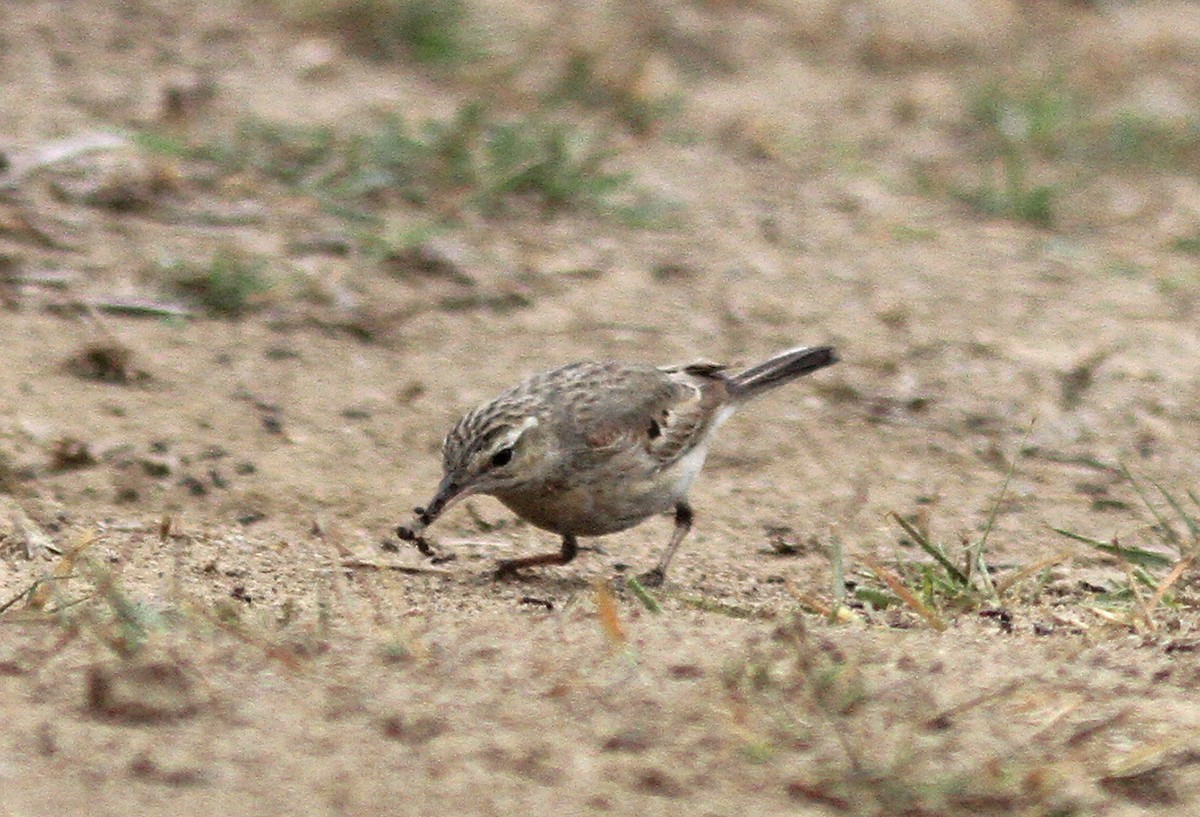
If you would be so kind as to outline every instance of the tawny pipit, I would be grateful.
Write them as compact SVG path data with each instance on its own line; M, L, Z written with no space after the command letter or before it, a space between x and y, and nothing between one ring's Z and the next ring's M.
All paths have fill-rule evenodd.
M561 551L499 562L498 577L528 566L569 563L576 555L578 536L598 536L627 529L654 515L674 510L674 532L655 568L641 577L648 584L661 584L675 551L692 526L693 512L687 500L688 489L702 468L713 433L743 403L779 385L838 361L830 346L787 350L760 364L734 374L712 362L660 368L611 362L578 362L535 375L467 413L448 433L443 444L443 479L428 506L415 509L417 520L396 530L401 539L412 541L427 555L433 553L421 533L455 502L473 494L493 495L517 515L562 537Z

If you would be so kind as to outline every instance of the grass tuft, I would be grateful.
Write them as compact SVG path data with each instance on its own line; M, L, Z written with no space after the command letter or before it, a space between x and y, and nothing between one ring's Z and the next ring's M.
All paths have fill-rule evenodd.
M333 31L344 39L359 53L373 59L409 59L418 63L443 68L458 67L473 60L477 55L467 4L462 0L274 0L274 5L290 18L310 27Z
M1170 170L1194 166L1200 158L1200 118L1193 117L1181 123L1164 121L1126 110L1118 110L1103 126L1104 138L1100 146L1112 163Z
M999 681L947 706L928 687L935 684L917 672L900 679L863 664L843 649L820 635L809 633L799 618L778 625L769 640L755 646L741 663L728 668L723 676L731 715L730 729L747 763L771 762L787 772L786 793L794 802L825 806L839 813L869 815L898 814L1070 814L1071 801L1049 786L1044 790L1023 785L1029 774L1062 753L1072 731L1022 744L1022 751L1003 745L1013 738L1008 735L983 754L955 751L962 734L957 724L1008 718L1022 685L1017 681Z
M1102 100L1068 83L1065 70L999 78L976 89L968 99L966 129L977 147L979 181L969 185L951 183L943 190L985 213L1052 228L1060 218L1060 201L1068 190L1084 189L1094 181L1098 167L1115 174L1148 169L1176 173L1190 169L1200 158L1200 115L1160 118L1122 108L1113 109ZM922 173L915 180L918 187L935 193L941 185L931 176Z
M971 116L986 155L980 184L976 188L959 192L959 197L981 211L1050 228L1055 220L1055 201L1059 194L1057 185L1040 181L1046 160L1060 158L1078 122L1078 103L1059 78L1051 81L1032 85L1017 92L998 82L985 85L970 103Z
M676 117L681 107L681 100L670 96L652 96L641 93L631 85L621 86L598 78L592 56L580 53L569 57L560 81L550 96L550 102L570 101L591 108L611 111L627 127L636 134L645 135L659 131L667 122Z
M1132 475L1126 467L1121 466L1120 471L1139 498L1153 521L1149 528L1156 542L1155 549L1121 543L1116 536L1107 541L1058 527L1050 527L1054 532L1069 539L1086 544L1100 552L1117 559L1124 569L1123 577L1109 582L1105 591L1097 596L1105 617L1136 629L1152 631L1159 628L1154 614L1161 607L1174 607L1176 602L1171 590L1191 567L1200 551L1200 498L1191 490L1186 491L1186 502L1158 482L1151 480L1151 484L1166 507L1162 508L1154 500L1154 495Z
M1196 256L1200 255L1200 233L1180 237L1175 239L1170 242L1170 248L1175 251L1186 254Z
M948 554L947 550L930 537L919 514L914 520L893 512L888 515L898 525L905 536L901 544L915 545L931 558L932 562L898 562L893 570L872 559L864 560L876 584L860 584L854 588L854 599L880 610L902 604L938 631L946 628L945 610L975 611L997 604L1012 587L1064 559L1062 554L1032 566L1018 569L1002 581L996 581L986 558L987 544L1016 470L1018 458L1014 456L1006 473L1005 479L990 508L982 532L974 541L963 540L961 566ZM1016 449L1023 451L1033 423ZM834 572L841 572L839 549Z
M254 307L257 298L272 287L266 273L266 260L225 249L215 253L207 262L197 263L179 261L166 265L162 270L176 289L196 301L211 314L220 317L235 318L244 315Z
M368 130L348 133L326 126L298 126L248 119L227 136L187 150L189 158L213 164L227 177L252 175L317 199L325 210L353 223L377 226L379 212L393 206L418 206L450 218L472 210L488 216L501 215L520 201L532 202L548 215L565 210L590 210L624 217L623 208L631 208L632 217L647 217L642 203L627 204L620 196L630 186L630 173L611 169L616 154L606 137L536 113L518 117L501 117L482 102L468 102L449 118L434 118L413 123L397 115L382 117ZM161 145L162 139L142 140L143 145L159 151L178 151Z

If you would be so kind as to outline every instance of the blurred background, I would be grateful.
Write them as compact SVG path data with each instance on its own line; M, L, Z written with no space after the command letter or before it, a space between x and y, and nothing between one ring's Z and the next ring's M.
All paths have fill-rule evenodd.
M260 751L281 757L325 723L328 752L346 766L331 780L321 756L289 767L338 812L415 783L392 772L426 762L421 792L452 791L466 813L502 790L519 802L532 778L561 814L625 796L563 785L582 768L609 768L639 796L703 800L710 781L671 770L702 756L722 797L775 814L803 803L874 813L981 813L920 788L889 802L839 749L839 730L872 742L901 721L926 738L938 695L980 695L981 676L1058 659L1025 649L1046 633L1069 635L1074 650L1100 631L1195 644L1188 568L1199 528L1192 484L1200 435L1200 3L1139 0L654 0L647 2L480 0L22 0L0 14L0 594L0 615L65 625L0 652L0 673L30 684L14 713L23 746L79 745L58 755L62 808L76 809L99 778L116 804L127 776L159 782L163 768L197 769L237 806L247 790L277 812L281 792L260 790L238 752L209 755L208 737L230 726L188 678L234 709L246 684L268 690L246 702ZM672 616L638 623L672 661L646 699L613 692L587 595L602 576L648 566L670 527L666 519L605 539L566 569L516 585L490 583L493 559L546 550L550 539L486 500L465 502L434 529L460 560L435 571L390 534L437 485L441 436L461 413L531 372L586 357L668 364L702 358L748 365L786 347L833 343L843 362L769 397L725 427L692 498L699 517L662 599ZM929 545L1035 588L1003 598L1029 642L910 695L872 698L883 710L802 716L835 726L824 738L754 737L753 697L715 665L746 655L759 620L814 610L846 651L861 648L838 608L884 635L857 658L942 672L941 641L889 644L890 630L995 627L1001 596L950 572L934 582ZM1103 655L1081 672L1030 770L1069 756L1072 790L1036 780L1016 795L984 773L997 813L1077 814L1187 802L1172 766L1128 787L1070 713L1141 703L1142 688L1091 670L1122 661ZM940 732L962 764L1035 739L996 740L990 729L1024 724L1005 695L969 730ZM165 756L93 718L132 719L147 684L168 697L148 718L186 721ZM157 638L185 643L182 675L112 676L95 654L131 657ZM274 666L311 668L312 700L214 655L233 642ZM444 775L472 751L506 787ZM31 667L88 631L59 668L43 683ZM1128 746L1149 738L1154 715L1127 709ZM885 559L928 606L910 604L871 560ZM522 748L543 738L583 748L565 772L558 742L539 755ZM924 782L944 755L914 752L932 767L878 779ZM706 733L715 699L734 722ZM632 771L644 752L666 758L656 772ZM32 765L21 796L42 807ZM575 725L542 735L543 718Z
M840 485L846 499L899 489L879 510L962 487L965 525L986 494L962 463L1003 471L1020 445L1046 452L1044 464L1160 458L1164 474L1184 468L1194 436L1196 313L1199 292L1200 7L1193 3L850 0L645 3L472 3L461 0L126 2L16 4L2 28L0 249L7 367L8 471L63 481L63 495L86 504L128 500L254 518L283 497L381 527L436 481L438 439L457 414L529 372L577 358L612 357L663 363L702 357L741 364L800 343L836 343L845 363L765 410L777 434L734 431L729 457L750 473L774 460L803 462L789 507L806 514L824 503L814 485ZM256 457L244 494L195 467L162 474L135 462L233 441ZM104 468L59 468L56 445L103 464ZM1094 474L1053 479L1069 506ZM331 460L350 469L343 479L328 479ZM920 465L931 446L950 461Z

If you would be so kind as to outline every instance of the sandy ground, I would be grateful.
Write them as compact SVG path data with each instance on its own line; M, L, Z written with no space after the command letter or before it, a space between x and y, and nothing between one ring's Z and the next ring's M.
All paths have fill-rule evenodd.
M213 180L196 163L106 143L67 162L45 158L60 141L147 130L197 141L228 133L245 117L354 128L383 110L438 117L493 85L478 73L451 76L401 60L362 59L335 32L293 26L265 3L20 2L0 17L0 304L0 604L0 788L0 814L963 814L1194 814L1200 785L1196 595L1190 562L1156 567L1143 587L1126 564L1050 528L1187 557L1194 539L1152 482L1186 506L1199 444L1200 267L1179 242L1200 230L1200 190L1192 164L1094 165L1067 155L1045 170L1061 191L1052 229L979 213L945 187L993 169L968 125L971 90L999 70L1021 77L1056 68L1109 106L1196 107L1200 20L1191 4L1011 4L984 0L928 3L662 3L630 16L581 4L573 21L535 3L496 5L486 31L514 55L551 30L554 44L522 64L504 98L519 112L573 47L614 65L635 54L637 93L671 95L679 112L642 134L600 109L569 114L610 132L617 163L671 215L641 227L590 211L457 212L428 246L453 274L397 273L362 252L324 252L318 239L339 227L304 195L250 174ZM493 562L557 545L488 499L466 501L430 531L457 559L433 566L390 534L437 485L441 435L463 411L531 372L585 357L672 363L701 357L745 364L805 342L837 345L842 363L765 398L726 425L692 494L698 520L652 613L621 580L652 565L671 528L666 518L591 543L572 565L496 583ZM244 317L133 317L113 305L178 303L161 265L231 247L265 257L272 287ZM961 563L963 544L982 537L1001 592L954 598L921 582L935 571L889 514L909 518ZM95 346L122 349L124 383L86 378ZM1183 540L1172 549L1122 469L1134 475ZM407 204L381 213L401 230L438 214ZM835 563L840 552L853 604L837 610ZM928 606L904 602L884 576L901 578ZM881 610L852 592L863 588L893 602ZM1137 593L1113 600L1101 592L1133 582Z

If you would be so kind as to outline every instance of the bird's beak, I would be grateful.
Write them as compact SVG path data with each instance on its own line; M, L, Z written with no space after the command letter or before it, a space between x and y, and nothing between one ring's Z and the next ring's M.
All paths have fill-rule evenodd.
M422 529L432 524L441 514L458 501L475 492L473 486L463 484L462 475L453 473L446 475L441 482L432 500L423 508L416 509L419 524Z

